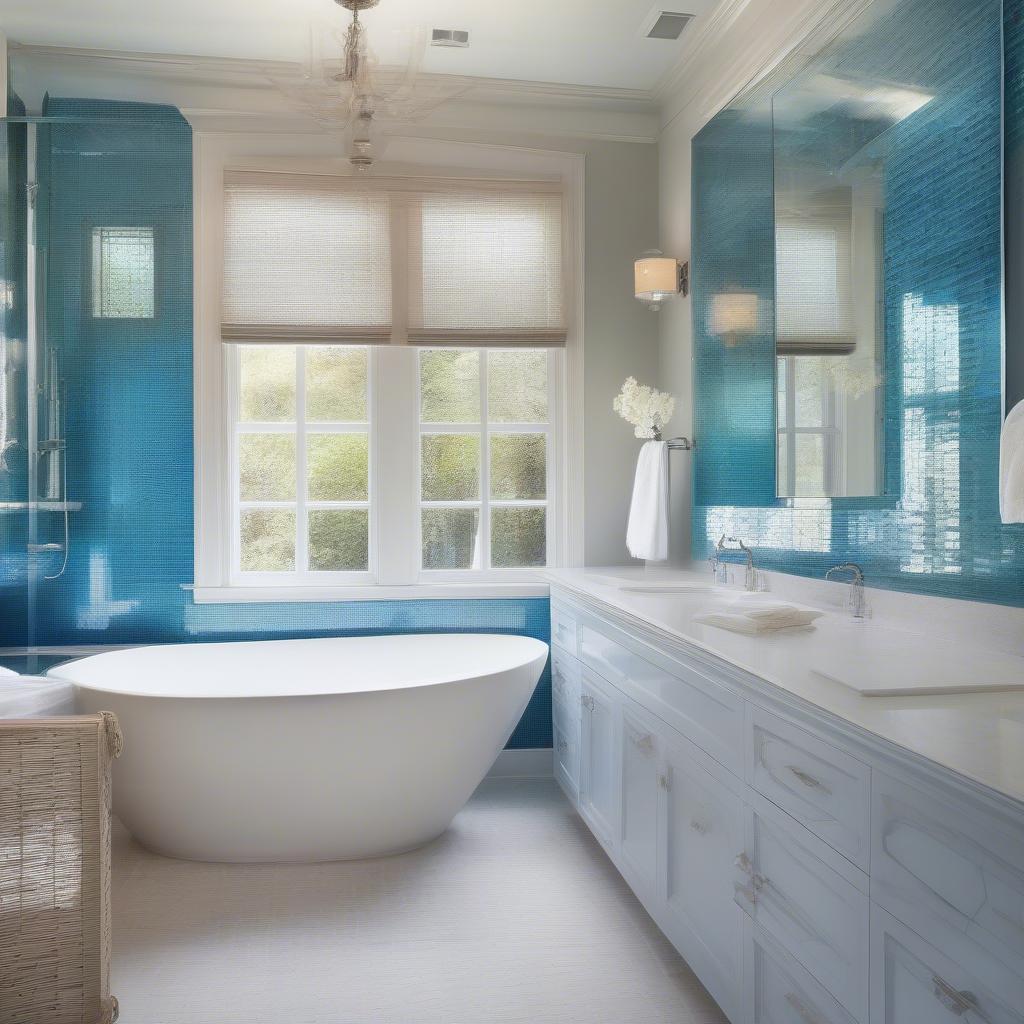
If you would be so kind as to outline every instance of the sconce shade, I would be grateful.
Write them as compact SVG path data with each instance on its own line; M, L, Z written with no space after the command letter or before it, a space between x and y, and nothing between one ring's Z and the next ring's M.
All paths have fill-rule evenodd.
M634 273L635 297L639 300L655 304L678 293L680 288L679 265L676 259L658 254L646 254L635 260Z
M712 299L710 333L717 336L753 335L757 332L758 320L758 297L755 293L728 292L714 295Z

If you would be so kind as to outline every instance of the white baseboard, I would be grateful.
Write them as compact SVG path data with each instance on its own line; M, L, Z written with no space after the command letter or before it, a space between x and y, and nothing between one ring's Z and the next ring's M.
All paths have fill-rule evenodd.
M487 778L532 779L553 778L553 751L549 748L532 748L530 749L507 749L502 751L487 774Z

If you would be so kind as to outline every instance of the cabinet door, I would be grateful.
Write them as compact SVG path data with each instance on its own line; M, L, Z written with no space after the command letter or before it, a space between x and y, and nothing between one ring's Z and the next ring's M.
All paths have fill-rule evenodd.
M581 683L581 745L579 810L600 842L610 851L614 852L618 823L618 731L617 727L618 701L614 691L598 683L587 672Z
M1024 1020L1024 979L997 962L982 948L951 929L934 928L929 937L944 949L940 951L876 905L872 905L871 970L871 1024L1022 1024Z
M877 770L874 775L871 868L871 898L922 934L928 935L932 926L944 924L968 934L1006 964L1022 973L1024 961L1024 833L1010 822L949 790L911 785Z
M621 809L619 839L619 855L624 873L640 896L646 898L655 892L658 847L659 759L661 744L658 723L640 709L624 702L620 719L621 777Z
M744 1014L741 1019L749 1024L857 1024L854 1020L818 982L786 951L765 932L748 919L744 923Z
M869 907L866 877L841 856L771 804L751 792L747 796L756 805L746 807L746 841L744 853L736 859L737 875L736 896L738 904L756 923L799 961L857 1020L867 1021Z
M557 699L553 703L553 720L554 764L556 778L572 801L578 802L580 755L580 742L579 697L577 696L577 707L569 708Z
M743 913L734 901L735 860L743 848L743 807L739 781L700 750L680 737L667 742L660 781L663 794L660 894L665 917L664 930L731 1020L737 1020L740 991Z

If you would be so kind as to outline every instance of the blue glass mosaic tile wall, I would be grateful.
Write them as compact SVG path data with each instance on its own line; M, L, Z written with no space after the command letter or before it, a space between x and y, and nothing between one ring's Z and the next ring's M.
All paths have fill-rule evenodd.
M190 128L176 111L160 107L73 100L50 100L45 112L54 119L40 149L41 183L45 182L41 238L46 245L48 343L58 349L68 389L69 496L84 503L73 516L68 567L61 579L38 584L35 644L121 644L456 631L516 633L549 640L547 599L195 605L180 585L193 580L192 219L192 153ZM151 320L96 320L88 305L88 232L100 225L156 227L156 316ZM551 744L550 679L546 672L508 746L548 748ZM93 118L89 123L57 123L57 118Z
M22 644L29 631L28 574L28 514L11 507L28 501L27 407L28 403L26 330L27 282L26 247L26 125L0 122L0 286L6 294L0 296L0 502L6 503L6 510L0 510L0 647ZM10 93L8 114L23 114L23 105Z
M991 0L905 0L833 59L842 72L918 86L936 97L897 125L886 140L886 224L884 248L886 349L885 496L875 498L785 499L775 498L772 206L770 89L749 94L712 120L693 142L693 253L695 413L698 446L695 465L693 556L703 560L722 531L741 536L755 547L758 565L819 578L831 565L850 559L862 564L873 586L1024 606L1024 529L1000 526L997 502L998 437L1001 420L1001 163L1002 5ZM731 349L710 332L711 298L721 290L752 291L761 299L758 331ZM1021 59L1020 3L1007 3L1007 70L1016 69ZM1017 137L1024 113L1018 72L1007 84L1007 139Z

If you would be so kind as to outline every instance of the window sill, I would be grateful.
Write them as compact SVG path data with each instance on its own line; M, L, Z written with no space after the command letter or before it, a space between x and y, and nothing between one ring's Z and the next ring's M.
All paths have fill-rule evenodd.
M370 585L344 586L246 586L214 587L183 585L183 589L190 590L194 604L234 604L268 602L327 602L366 601L547 598L549 594L548 583L540 581L526 582L491 582L435 583L400 586Z

